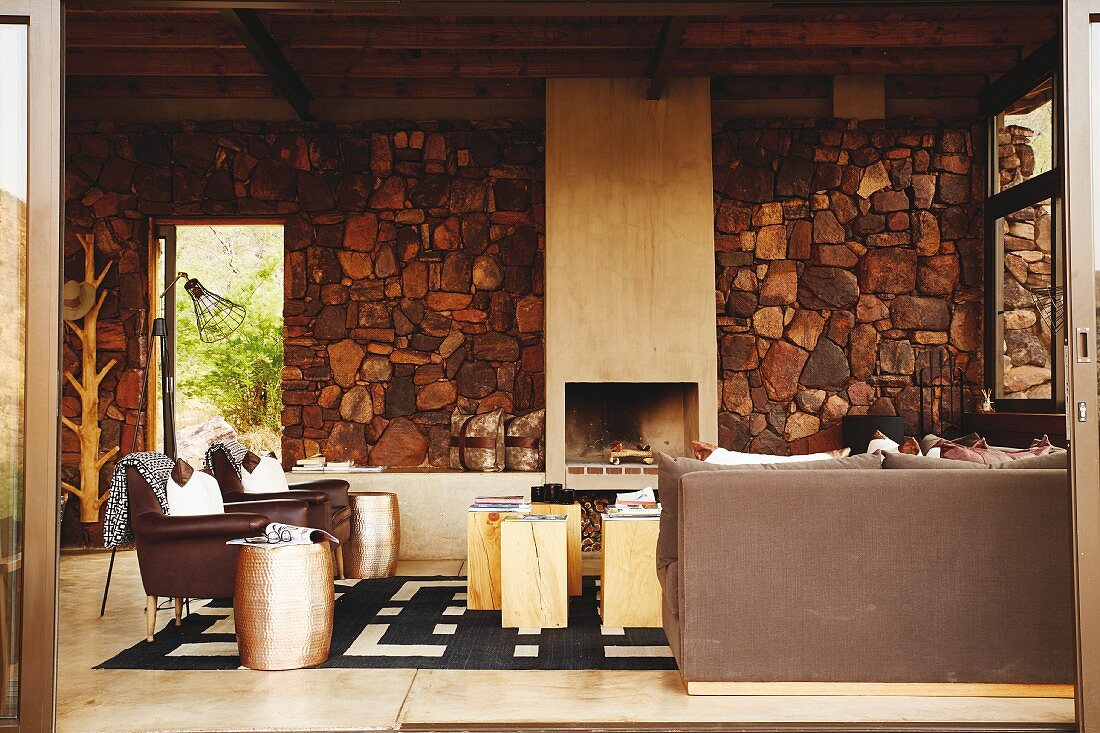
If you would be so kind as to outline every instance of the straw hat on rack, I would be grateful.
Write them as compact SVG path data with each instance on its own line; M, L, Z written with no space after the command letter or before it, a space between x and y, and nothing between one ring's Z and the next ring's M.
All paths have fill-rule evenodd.
M69 280L64 283L62 297L62 313L64 320L73 321L80 319L89 312L95 303L96 293L95 286L87 282L78 282L74 280Z

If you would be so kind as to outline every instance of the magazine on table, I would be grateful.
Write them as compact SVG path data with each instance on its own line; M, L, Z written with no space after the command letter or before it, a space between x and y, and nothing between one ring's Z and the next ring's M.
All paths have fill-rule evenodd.
M227 545L246 545L272 548L284 546L307 545L326 540L339 544L339 540L331 534L323 530L272 522L265 527L262 535L253 537L239 538L227 541Z

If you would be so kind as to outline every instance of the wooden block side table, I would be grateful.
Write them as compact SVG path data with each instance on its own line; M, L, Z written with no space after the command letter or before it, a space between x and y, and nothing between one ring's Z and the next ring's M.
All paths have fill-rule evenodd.
M609 518L604 514L602 525L603 536L600 599L600 611L604 625L615 627L662 627L662 591L656 575L656 547L659 528L659 518Z
M467 608L471 610L501 610L501 547L500 526L503 518L515 514L514 512L493 512L471 511L468 513L467 532Z
M346 578L369 579L391 577L395 574L400 544L400 516L397 494L385 492L357 492L350 495L352 515L350 536L343 551Z
M501 525L502 591L502 626L506 628L562 628L568 625L568 597L566 519L526 519L516 518L503 521Z
M531 514L565 515L567 519L567 527L568 590L570 596L579 596L582 592L582 566L581 543L582 522L581 505L575 502L571 504L554 504L538 502L532 502L531 507Z

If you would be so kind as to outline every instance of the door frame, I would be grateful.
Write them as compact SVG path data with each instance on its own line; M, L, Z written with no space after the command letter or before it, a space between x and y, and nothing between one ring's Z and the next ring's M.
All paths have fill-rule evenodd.
M1096 288L1093 243L1095 237L1093 175L1100 170L1100 145L1093 145L1090 44L1092 19L1100 21L1100 0L1063 0L1063 67L1062 88L1065 154L1063 199L1065 208L1067 327L1070 343L1067 352L1067 427L1071 450L1070 476L1074 527L1077 651L1076 713L1080 733L1100 733L1100 490L1100 433L1098 429L1097 396L1096 313ZM1081 335L1079 328L1089 329Z
M0 729L31 732L54 729L58 593L57 578L59 550L59 415L61 326L59 305L62 274L61 222L63 193L62 160L63 130L63 8L60 0L0 0L0 14L22 20L28 24L28 157L25 368L24 469L24 522L22 626L21 630L19 719L2 723Z

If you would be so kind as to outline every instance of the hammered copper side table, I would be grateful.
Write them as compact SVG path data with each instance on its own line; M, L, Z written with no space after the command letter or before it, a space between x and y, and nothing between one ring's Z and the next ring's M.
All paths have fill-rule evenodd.
M333 560L328 541L312 544L268 548L246 545L240 547L233 605L238 648L242 666L258 670L284 670L315 666L327 660L330 651L334 607Z
M400 514L397 494L385 492L357 492L350 495L352 514L350 536L343 551L346 578L367 579L391 577L395 575L400 543Z

